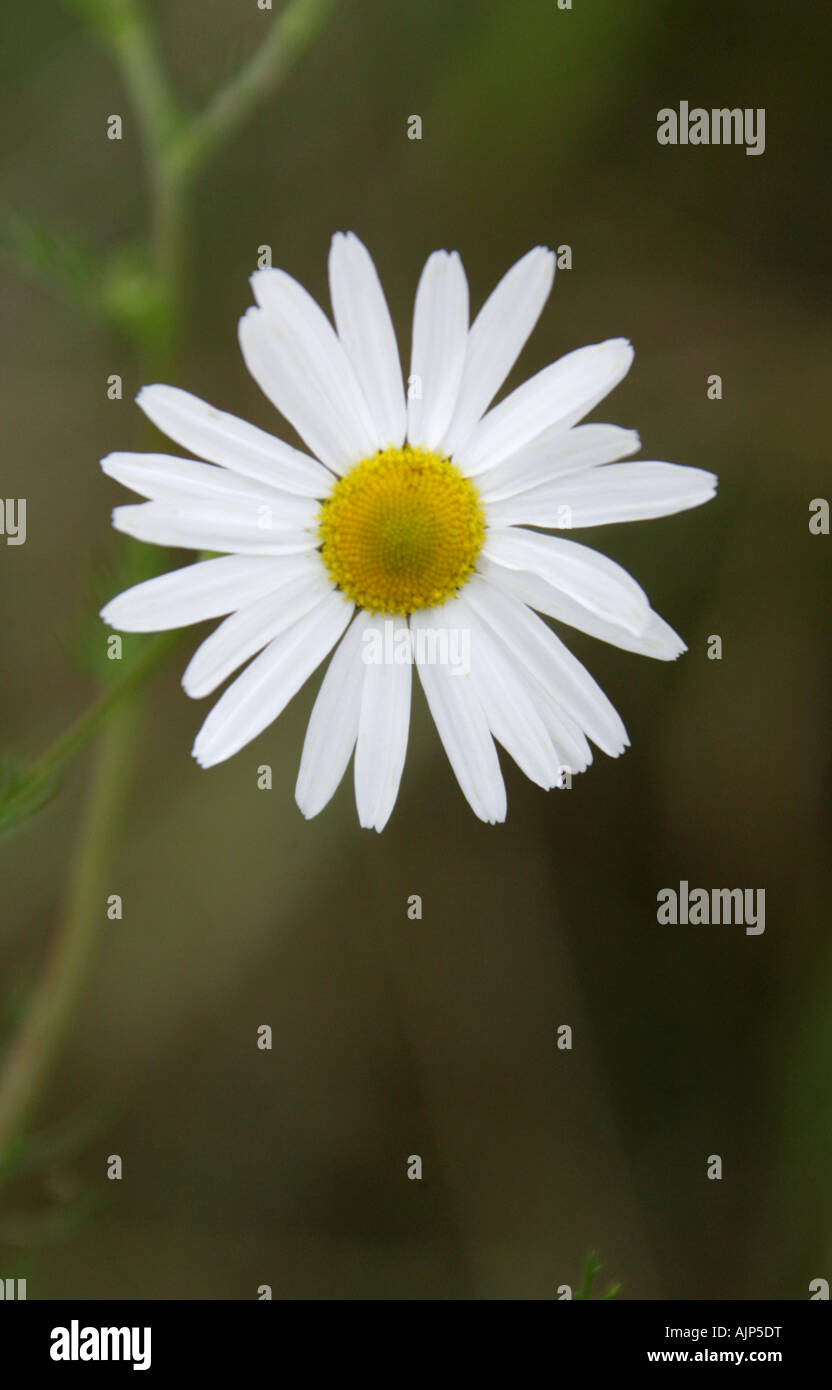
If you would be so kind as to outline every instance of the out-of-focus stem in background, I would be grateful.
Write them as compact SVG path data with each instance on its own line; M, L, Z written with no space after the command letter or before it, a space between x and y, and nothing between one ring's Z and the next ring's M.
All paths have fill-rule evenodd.
M147 280L142 288L154 308L155 331L150 339L136 327L132 345L155 379L170 373L184 330L185 256L189 204L193 181L215 151L232 138L260 103L270 96L297 60L322 31L336 0L291 0L270 23L265 40L241 71L196 116L185 113L171 90L140 0L68 0L112 51L120 69L141 134L148 185L150 226ZM106 920L106 898L137 750L142 683L167 648L161 641L140 657L118 685L99 699L29 771L35 789L82 746L93 729L101 729L69 874L67 894L53 941L23 1019L4 1056L0 1080L0 1168L23 1139L33 1117L54 1056L80 998L95 939Z

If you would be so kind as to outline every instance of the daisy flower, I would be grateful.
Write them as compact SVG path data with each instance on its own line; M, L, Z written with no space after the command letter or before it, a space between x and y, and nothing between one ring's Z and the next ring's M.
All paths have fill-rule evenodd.
M137 402L156 427L196 459L160 454L113 453L103 460L103 471L148 501L115 508L113 526L141 541L219 554L140 584L110 601L101 617L121 631L148 632L224 618L196 650L181 681L189 697L206 697L245 665L214 705L196 739L192 754L205 769L229 758L268 727L334 647L307 728L296 789L297 804L308 818L322 811L342 779L352 754L360 825L382 830L394 807L405 761L414 664L455 777L477 817L491 824L505 819L506 798L495 739L534 782L548 790L591 763L590 742L615 757L629 744L623 722L600 688L538 612L630 651L672 661L686 647L652 609L642 588L617 563L557 531L668 515L709 500L717 482L709 472L662 462L620 462L641 448L636 432L607 424L578 424L625 376L634 355L628 340L615 339L570 352L491 406L534 326L554 283L553 252L535 247L507 272L469 326L468 285L459 254L437 251L426 260L415 298L409 378L405 389L393 325L373 260L354 234L335 235L328 262L334 325L299 283L281 269L261 269L250 278L256 302L239 321L239 341L247 367L265 394L307 445L307 453L170 385L150 385Z

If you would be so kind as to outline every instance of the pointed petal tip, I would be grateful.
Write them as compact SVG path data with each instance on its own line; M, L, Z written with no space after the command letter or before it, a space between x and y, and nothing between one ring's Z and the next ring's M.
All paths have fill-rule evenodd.
M372 827L378 835L382 834L390 820L395 808L395 803L385 811L376 813L373 819Z

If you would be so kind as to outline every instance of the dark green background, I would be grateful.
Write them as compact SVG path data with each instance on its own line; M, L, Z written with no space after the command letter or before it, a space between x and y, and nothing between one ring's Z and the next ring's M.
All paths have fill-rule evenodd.
M398 808L383 836L358 830L349 775L328 811L307 824L293 805L294 779L316 680L251 748L207 774L188 755L205 708L184 698L177 680L201 633L190 633L149 692L125 842L111 876L125 919L109 924L41 1120L54 1125L86 1107L106 1107L91 1138L6 1199L0 1219L0 1274L29 1276L29 1297L252 1298L265 1282L279 1298L547 1298L578 1277L592 1245L629 1298L807 1298L810 1279L832 1276L832 951L829 903L829 538L809 535L809 500L829 494L829 16L808 4L579 0L565 13L551 0L343 0L321 43L201 180L189 240L189 322L175 383L279 433L283 425L245 372L235 338L259 244L328 305L324 260L333 230L354 228L376 257L406 354L412 298L423 258L437 246L461 251L477 307L507 266L533 244L571 244L573 254L511 384L573 347L624 334L636 345L634 369L596 416L641 430L645 455L717 471L718 500L681 517L582 534L631 569L691 649L675 666L656 663L562 631L624 716L633 748L617 763L600 756L569 792L543 794L505 761L510 817L503 828L481 826L460 796L419 694ZM2 275L2 495L28 498L28 543L1 551L3 743L34 755L90 700L91 683L71 658L92 565L117 555L108 511L128 496L97 469L105 452L147 444L133 396L143 382L129 348L6 264ZM127 100L106 54L63 7L7 7L2 16L0 170L6 203L105 249L140 234L147 218L141 159ZM44 814L3 847L2 1001L12 1013L46 949L62 895L87 760ZM152 7L163 50L182 95L199 106L248 54L270 20L249 0L170 0ZM767 108L767 149L659 147L655 113L679 103ZM679 883L766 889L767 931L657 925L656 892ZM125 115L122 143L105 140L108 113ZM108 373L124 374L125 400L106 400ZM122 1183L104 1177L109 1153L124 1157ZM724 1180L706 1181L706 1158L722 1154ZM274 790L257 790L256 767L273 764ZM724 400L706 399L708 374L723 375ZM573 1051L556 1050L558 1024L573 1026ZM424 1158L421 1184L404 1175L410 1153ZM409 114L423 116L422 142L405 138ZM707 660L708 635L722 635L724 660ZM273 1051L257 1051L256 1028L269 1023ZM423 921L406 919L411 893L423 897Z

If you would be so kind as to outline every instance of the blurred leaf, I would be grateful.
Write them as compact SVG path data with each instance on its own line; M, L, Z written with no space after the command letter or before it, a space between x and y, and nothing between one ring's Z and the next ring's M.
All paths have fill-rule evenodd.
M0 834L8 833L21 825L53 795L58 785L58 777L65 766L86 743L113 707L129 693L137 689L164 659L181 637L178 629L154 634L130 634L127 659L111 660L107 658L106 640L102 643L101 694L37 761L26 766L15 754L6 757L6 782L0 784Z
M38 1247L52 1245L69 1238L87 1223L100 1205L100 1199L96 1193L85 1193L70 1202L39 1213L10 1213L0 1217L0 1243L20 1247Z
M58 234L36 219L22 216L8 209L0 209L0 252L25 274L58 290L69 303L88 312L100 311L99 279L100 273L94 256L86 246L65 233Z
M88 316L108 320L127 337L146 351L153 351L167 343L170 333L170 311L145 247L134 244L119 248L102 267L103 256L65 232L57 233L36 219L0 208L0 252L20 273L58 293L65 301Z
M115 596L171 567L169 551L165 548L144 545L127 537L112 560L94 559L87 573L85 598L81 617L63 640L63 648L76 667L92 678L100 688L107 689L118 683L132 662L152 640L152 636L145 634L117 634L101 620L100 611L107 602ZM108 656L108 639L116 635L121 636L122 658L114 659Z
M44 1172L48 1169L78 1156L88 1149L91 1143L113 1120L113 1106L100 1103L93 1106L87 1106L46 1130L19 1137L9 1144L0 1159L0 1187L16 1179Z
M153 268L147 248L141 245L134 244L117 249L105 269L100 292L100 302L103 313L130 338L146 351L153 351L162 347L168 342L171 327L169 306L159 284L159 279Z
M56 793L58 782L56 773L43 773L38 769L33 770L14 754L6 754L0 760L0 835L27 820L47 803Z
M587 1255L581 1289L575 1296L576 1300L591 1301L593 1285L599 1273L603 1270L604 1266L599 1260L597 1252L593 1250ZM606 1292L600 1295L601 1301L615 1298L622 1286L619 1281L610 1285Z
M123 32L132 20L131 5L123 0L63 0L65 8L79 16L93 29L105 37L111 38Z
M65 301L88 316L108 320L128 338L146 352L153 352L168 343L171 328L170 309L145 246L134 243L117 249L106 261L103 255L64 231L58 233L38 220L0 207L0 252L20 273L58 293Z

